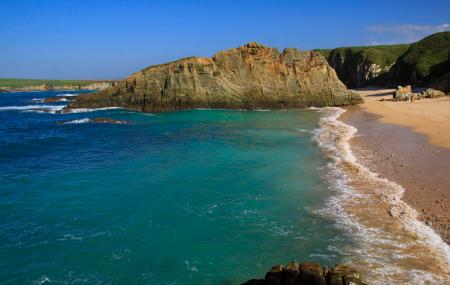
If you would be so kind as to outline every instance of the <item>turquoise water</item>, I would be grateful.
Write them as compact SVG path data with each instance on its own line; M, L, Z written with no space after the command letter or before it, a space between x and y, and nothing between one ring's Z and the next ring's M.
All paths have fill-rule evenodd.
M261 277L275 263L286 263L292 259L316 261L331 265L343 259L335 249L351 243L349 237L335 226L334 222L314 213L322 208L329 193L327 182L321 176L326 161L320 149L311 139L311 131L318 127L319 112L311 110L256 112L199 110L152 114L135 113L124 110L109 110L71 114L40 113L34 106L40 106L32 98L51 97L62 92L0 93L0 269L0 284L237 284L250 278ZM126 125L88 123L84 118L105 117L130 121ZM68 119L86 123L60 124Z

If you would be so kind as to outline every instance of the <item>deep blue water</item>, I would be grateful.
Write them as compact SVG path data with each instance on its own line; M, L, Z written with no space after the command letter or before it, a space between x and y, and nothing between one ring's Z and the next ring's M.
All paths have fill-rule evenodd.
M37 103L31 99L50 97L66 92L0 93L0 284L237 284L250 278L261 277L275 263L287 263L291 259L317 261L332 265L343 258L333 249L352 242L329 220L316 214L314 210L322 208L328 195L328 184L320 175L326 161L318 146L311 139L311 131L318 127L319 112L309 110L259 112L198 110L153 114L137 113L119 109L73 114L55 114L31 110ZM77 120L95 117L106 117L129 121L131 124L60 124L68 120ZM30 106L16 109L10 106Z

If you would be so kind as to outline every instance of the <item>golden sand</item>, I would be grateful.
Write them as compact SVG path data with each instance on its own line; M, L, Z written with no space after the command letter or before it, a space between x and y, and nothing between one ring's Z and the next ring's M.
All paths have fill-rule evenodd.
M382 99L392 99L393 89L361 89L354 91L360 94L365 101L361 107L367 112L380 116L380 121L385 123L401 125L412 129L414 131L426 135L430 143L436 146L450 149L450 96L442 98L434 99L427 99L417 100L413 102L379 101Z

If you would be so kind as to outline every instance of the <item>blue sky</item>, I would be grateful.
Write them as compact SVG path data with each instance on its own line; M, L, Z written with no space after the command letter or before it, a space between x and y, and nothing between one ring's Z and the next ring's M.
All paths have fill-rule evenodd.
M385 0L371 1L219 1L153 1L37 0L0 0L0 77L71 79L118 79L147 66L187 56L212 56L216 51L238 46L250 41L255 41L282 49L286 47L296 47L302 49L327 48L354 45L388 44L414 41L434 32L450 29L450 0L405 1Z

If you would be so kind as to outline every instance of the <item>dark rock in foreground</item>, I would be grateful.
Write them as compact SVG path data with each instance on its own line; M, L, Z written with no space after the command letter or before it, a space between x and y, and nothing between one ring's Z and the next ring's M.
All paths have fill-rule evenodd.
M70 103L67 108L83 108L122 107L138 111L153 112L179 110L197 108L252 109L274 109L338 106L360 103L362 99L358 94L348 91L344 84L339 81L335 72L320 53L312 51L306 51L302 52L296 49L285 49L281 54L277 49L268 47L255 43L250 43L244 46L217 53L211 58L190 57L165 64L152 66L134 74L125 80L117 82L111 87L94 94L81 95L75 101Z
M348 266L339 264L332 268L324 267L317 263L299 263L292 261L287 266L279 265L273 266L271 270L267 272L264 279L252 279L242 284L245 285L367 285L361 279L359 273L350 267Z

